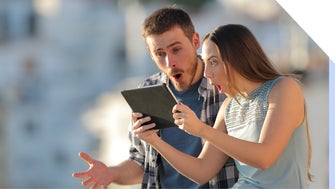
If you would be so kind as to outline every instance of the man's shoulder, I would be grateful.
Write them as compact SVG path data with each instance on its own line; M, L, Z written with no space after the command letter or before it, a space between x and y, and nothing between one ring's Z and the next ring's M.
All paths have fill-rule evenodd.
M203 76L202 81L199 87L199 91L202 96L209 98L214 98L213 101L214 102L218 101L219 103L223 102L223 101L226 97L227 96L223 93L219 93L218 89L210 83L208 79L204 77Z
M201 93L207 93L207 96L212 96L218 93L213 93L216 88L212 85L210 83L208 79L204 77L203 77L201 81L201 83L199 87L200 94Z
M164 73L160 72L156 73L150 76L146 77L142 83L141 83L139 87L147 86L152 85L164 83L166 82L166 75Z

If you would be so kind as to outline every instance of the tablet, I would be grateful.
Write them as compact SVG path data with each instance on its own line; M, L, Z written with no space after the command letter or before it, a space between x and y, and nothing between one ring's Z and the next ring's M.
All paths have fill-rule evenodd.
M152 129L160 129L167 128L175 126L173 116L172 109L178 102L178 101L170 89L164 84L160 84L156 85L152 85L139 88L120 91L122 95L132 110L133 112L137 112L141 113L145 116L151 116L151 121L146 124L152 123L156 123L156 127Z

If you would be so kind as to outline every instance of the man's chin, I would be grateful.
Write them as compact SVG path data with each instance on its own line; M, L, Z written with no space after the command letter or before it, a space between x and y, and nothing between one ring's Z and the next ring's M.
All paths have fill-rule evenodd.
M172 80L172 85L173 83L174 87L177 91L182 91L186 90L191 86L184 83L173 81Z

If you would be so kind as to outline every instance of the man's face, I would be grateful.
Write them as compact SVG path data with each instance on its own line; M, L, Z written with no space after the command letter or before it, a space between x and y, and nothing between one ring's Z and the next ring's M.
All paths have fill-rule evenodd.
M193 37L192 42L188 39L180 27L174 27L162 34L158 35L149 35L146 39L147 48L153 60L161 71L165 73L169 78L172 83L178 91L181 91L189 88L192 84L196 82L200 79L197 73L198 60L196 51L199 47L199 37L197 33Z

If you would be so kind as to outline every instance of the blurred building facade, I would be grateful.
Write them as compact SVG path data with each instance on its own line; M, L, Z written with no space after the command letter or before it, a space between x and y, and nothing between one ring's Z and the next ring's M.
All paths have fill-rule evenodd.
M0 2L0 161L0 188L71 188L80 186L80 180L71 177L72 172L86 169L87 165L77 157L77 152L85 151L108 163L116 163L127 157L128 150L127 129L130 110L119 94L120 89L136 87L143 78L157 71L148 54L141 38L141 25L145 17L155 9L172 2L105 0L94 1L90 0L8 0ZM218 25L233 23L245 24L253 31L272 60L283 71L305 73L307 77L317 72L319 77L327 77L328 58L318 47L274 1L244 1L214 0L196 9L184 6L190 13L197 30L201 36Z

